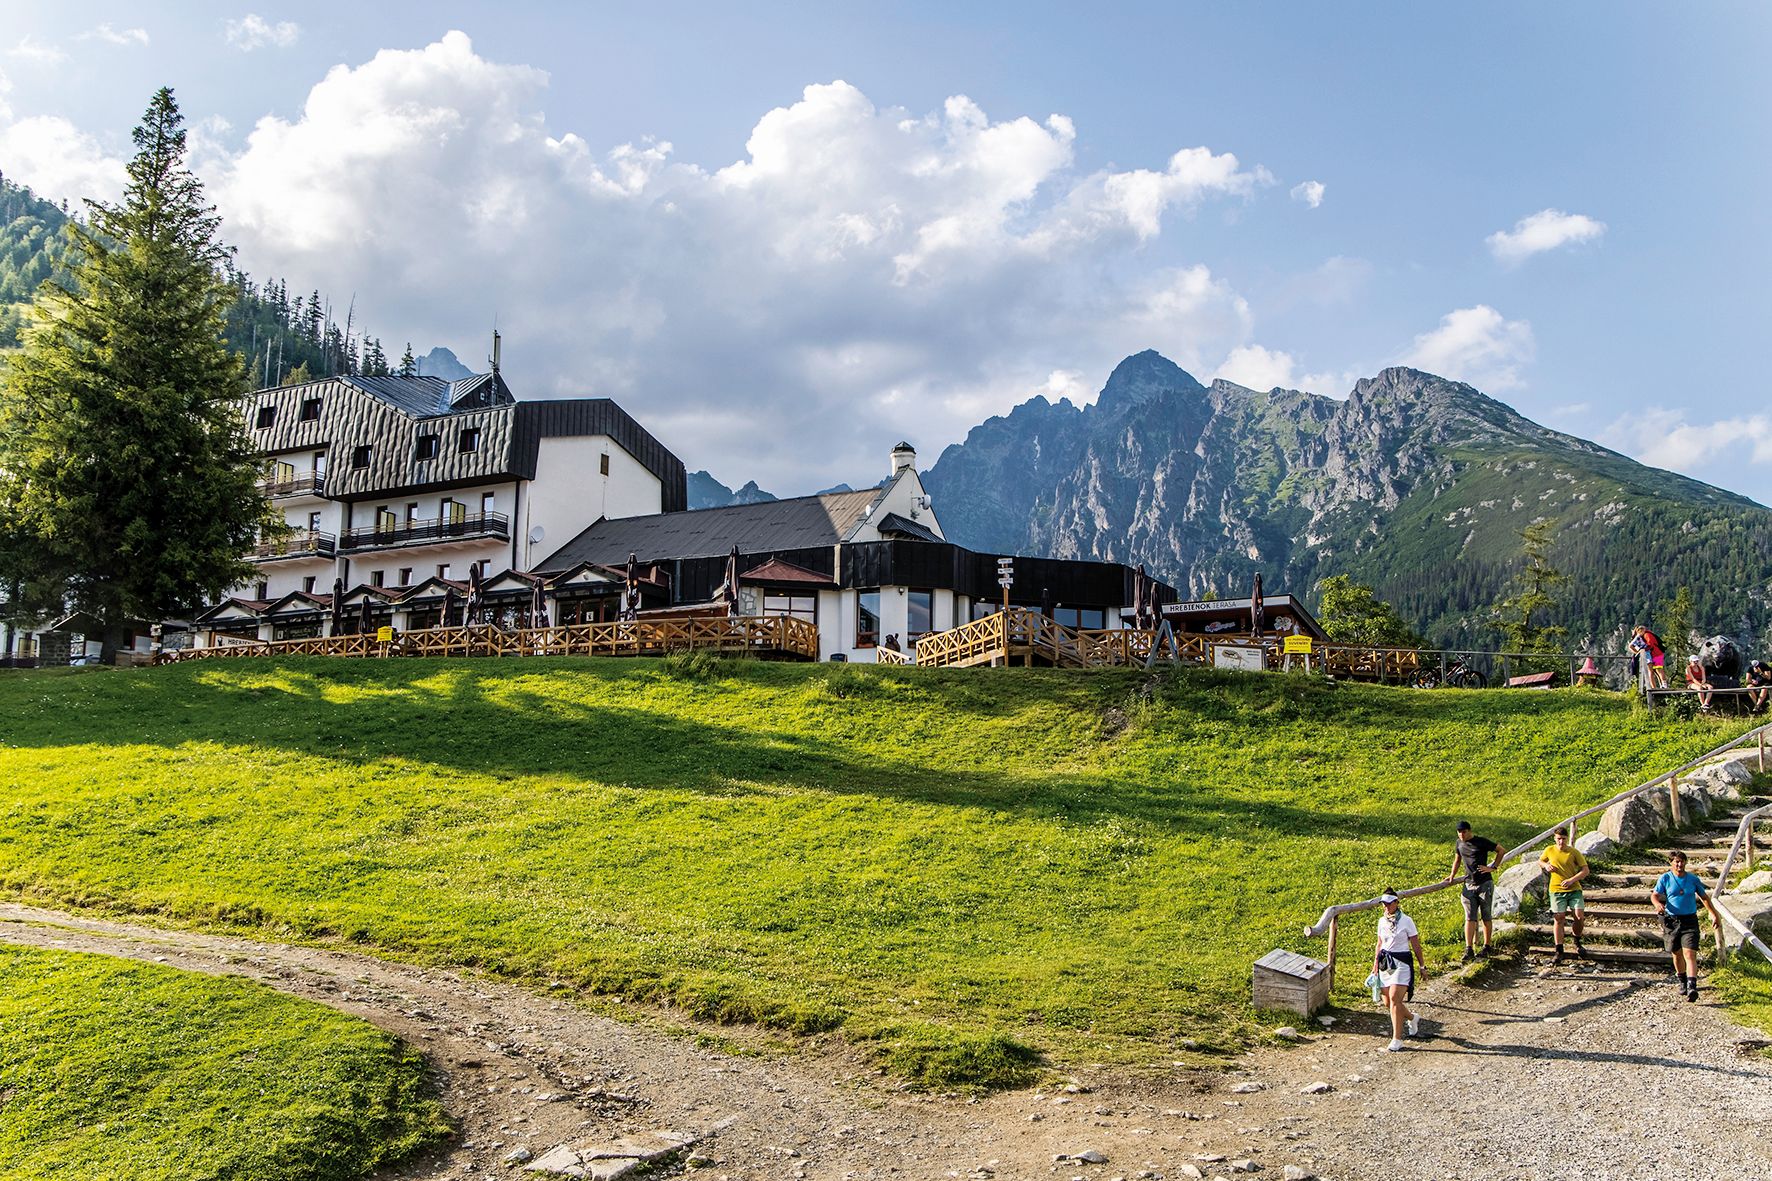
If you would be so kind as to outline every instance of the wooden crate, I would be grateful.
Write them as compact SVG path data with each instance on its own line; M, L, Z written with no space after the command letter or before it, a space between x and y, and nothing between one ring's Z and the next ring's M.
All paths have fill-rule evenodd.
M1282 1009L1296 1012L1307 1017L1328 1004L1330 979L1329 964L1276 948L1254 963L1252 975L1252 1003L1257 1009Z

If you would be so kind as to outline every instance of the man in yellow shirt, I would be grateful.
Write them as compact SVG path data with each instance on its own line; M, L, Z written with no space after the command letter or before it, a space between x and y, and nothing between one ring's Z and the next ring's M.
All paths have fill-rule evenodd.
M1585 924L1584 899L1581 882L1589 876L1590 867L1583 854L1572 845L1567 828L1559 827L1553 834L1554 845L1541 854L1538 864L1549 872L1549 900L1553 917L1555 937L1555 965L1564 962L1564 936L1566 915L1572 919L1574 945L1578 956L1586 956L1581 940Z

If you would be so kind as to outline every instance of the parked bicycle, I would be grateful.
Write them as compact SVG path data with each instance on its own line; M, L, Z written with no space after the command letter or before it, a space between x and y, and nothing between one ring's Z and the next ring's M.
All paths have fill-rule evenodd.
M1479 689L1485 688L1488 683L1487 677L1481 672L1467 665L1461 656L1453 660L1443 671L1431 668L1425 668L1416 673L1413 682L1415 687L1425 689L1441 687Z

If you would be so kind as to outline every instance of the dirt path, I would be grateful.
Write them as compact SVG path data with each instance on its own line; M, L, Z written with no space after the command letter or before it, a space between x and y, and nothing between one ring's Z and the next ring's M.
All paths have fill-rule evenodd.
M1772 1140L1757 1133L1772 1116L1772 1061L1737 1049L1752 1036L1731 1025L1710 1002L1680 1003L1660 979L1579 967L1542 978L1528 972L1484 989L1436 982L1423 989L1424 1038L1402 1054L1383 1054L1376 1012L1354 1012L1294 1048L1257 1051L1228 1077L1190 1072L1140 1079L1079 1076L1074 1085L979 1099L907 1095L841 1049L813 1047L788 1057L727 1054L651 1025L610 1021L567 1002L468 975L404 966L349 953L123 924L0 903L0 941L132 957L214 974L238 974L368 1020L425 1051L460 1135L450 1149L383 1175L390 1179L464 1178L506 1171L501 1160L520 1145L539 1156L559 1145L583 1147L667 1130L702 1138L695 1151L712 1163L697 1176L732 1179L1136 1178L1235 1175L1231 1165L1247 1158L1277 1180L1288 1165L1333 1181L1545 1177L1696 1179L1772 1176ZM1317 1081L1334 1088L1318 1095L1301 1092ZM1074 1159L1087 1151L1103 1155L1101 1164Z

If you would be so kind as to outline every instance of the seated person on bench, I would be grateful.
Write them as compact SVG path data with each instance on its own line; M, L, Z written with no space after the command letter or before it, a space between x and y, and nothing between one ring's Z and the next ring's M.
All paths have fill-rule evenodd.
M1688 689L1697 691L1701 709L1708 712L1711 707L1711 692L1713 687L1707 678L1705 670L1697 656L1692 656L1689 661L1686 671L1686 684Z
M1754 659L1744 672L1743 685L1748 690L1746 695L1750 709L1756 712L1763 712L1772 698L1772 667L1762 660Z

